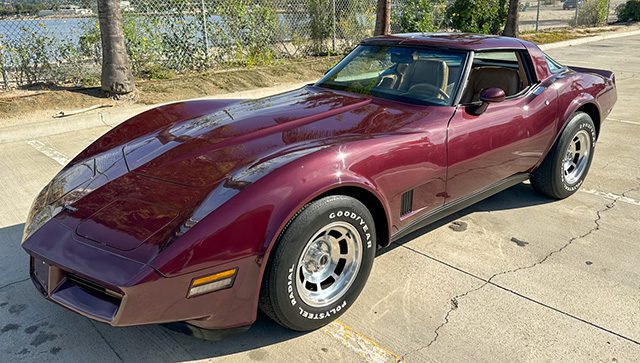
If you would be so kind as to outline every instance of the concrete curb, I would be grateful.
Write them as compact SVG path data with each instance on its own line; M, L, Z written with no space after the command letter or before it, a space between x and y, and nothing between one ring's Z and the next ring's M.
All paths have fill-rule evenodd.
M97 110L61 119L54 119L0 128L0 144L31 139L39 137L75 131L103 126L108 127L113 127L133 116L146 110L162 104L151 105L122 107L105 110ZM301 87L314 80L300 83L292 83L270 87L261 88L200 98L198 99L217 98L258 98L284 92ZM640 30L624 32L617 32L553 43L540 45L541 50L546 50L577 45L592 42L640 34Z
M38 121L31 123L0 128L0 144L31 139L39 137L75 131L103 126L112 127L141 112L154 106L134 106L132 107L120 107L117 109L106 111L90 112L61 119L52 119L44 121Z
M152 105L139 105L118 107L107 109L101 109L59 119L53 119L42 121L38 121L30 123L0 128L0 144L32 139L40 137L98 127L107 127L111 128L144 111L165 104L179 101L180 100ZM207 97L195 98L198 99L206 99L210 98L227 99L235 98L244 99L258 98L276 94L299 88L314 81L313 80L300 83L289 83L277 86L260 88L237 92L215 95Z
M545 50L571 46L578 45L591 42L599 41L609 39L631 36L640 34L640 30L633 30L635 31L621 32L615 32L599 35L594 36L575 39L553 43L539 45L540 49Z

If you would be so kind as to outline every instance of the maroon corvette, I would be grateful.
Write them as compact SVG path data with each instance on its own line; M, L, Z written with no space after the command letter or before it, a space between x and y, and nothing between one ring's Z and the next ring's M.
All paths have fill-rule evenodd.
M613 72L560 65L531 43L511 38L462 34L404 34L366 39L316 83L293 91L256 100L204 100L180 102L151 109L119 125L84 150L52 180L36 198L26 222L23 246L30 256L30 273L35 286L46 298L87 317L116 326L176 322L203 329L241 328L253 324L259 308L283 326L302 331L318 328L337 318L355 302L369 275L377 249L451 213L529 178L534 189L552 198L567 198L580 187L589 169L601 124L617 99Z

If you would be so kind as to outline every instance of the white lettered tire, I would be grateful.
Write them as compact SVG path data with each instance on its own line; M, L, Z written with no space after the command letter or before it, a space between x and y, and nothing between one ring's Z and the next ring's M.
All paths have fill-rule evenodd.
M572 116L556 143L539 167L532 175L531 183L535 190L544 195L557 199L564 199L575 193L581 186L587 175L594 155L596 138L596 129L593 121L589 115L583 112L576 112Z
M370 212L360 201L347 196L335 195L317 200L307 205L291 219L280 236L272 252L264 275L260 298L260 309L274 320L287 328L299 331L307 331L319 328L334 320L346 311L354 302L362 290L370 273L376 250L376 238L374 222Z

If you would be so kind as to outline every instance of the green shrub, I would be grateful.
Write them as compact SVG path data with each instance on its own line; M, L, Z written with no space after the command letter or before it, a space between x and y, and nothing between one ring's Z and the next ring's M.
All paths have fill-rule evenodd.
M96 64L100 64L102 55L101 46L101 36L98 21L93 21L91 22L87 22L83 27L81 36L79 38L79 51L82 56L92 61Z
M183 71L193 69L202 69L209 65L208 49L205 49L205 45L201 34L203 26L201 17L194 18L184 14L182 14L172 19L162 21L163 26L157 27L163 31L157 33L158 48L153 47L154 42L148 41L146 46L150 47L149 52L157 48L157 52L150 61L154 61L169 69L177 71ZM153 25L149 31L143 31L141 35L148 34L154 34ZM159 18L152 21L159 22Z
M446 14L447 0L407 0L398 4L392 11L392 24L394 31L403 32L433 32L438 30L443 27L442 23Z
M130 15L123 16L123 31L125 38L125 43L132 70L136 74L142 74L146 68L160 61L162 49L162 40L161 36L156 29L160 28L159 22L157 18L149 18ZM100 42L100 37L98 33L98 42Z
M332 0L307 0L306 4L310 20L309 26L311 43L309 45L309 51L313 54L324 54L330 52L330 49L327 42L332 36L333 29L332 22Z
M2 78L2 82L1 86L6 89L9 87L9 77L8 70L9 65L8 54L7 55L8 49L4 42L4 34L0 34L0 75Z
M273 8L267 3L263 4L250 0L233 0L221 2L214 10L221 20L213 22L209 22L210 38L216 40L223 51L216 55L221 62L251 66L271 63L275 55L273 46L276 41L278 26L276 14Z
M640 21L640 0L630 0L625 3L621 4L616 8L617 12L618 20L623 22L636 21Z
M506 22L508 7L508 0L455 0L449 11L449 17L451 21L451 26L460 31L465 32L491 34L497 34L501 33Z
M373 36L373 30L375 26L376 9L372 2L361 1L353 1L349 2L337 2L336 15L336 32L337 42L336 51L339 53L345 53L351 50L365 38Z
M4 59L7 65L2 67L11 68L17 85L21 86L33 84L41 81L50 79L51 71L53 66L51 50L58 46L56 39L46 34L46 27L43 23L39 23L35 29L25 27L21 28L21 36L7 42Z
M171 79L175 77L175 72L162 66L158 64L149 64L143 71L141 75L143 78L161 80Z
M577 24L574 19L571 23L572 26L597 26L605 24L607 19L608 11L608 0L587 0L581 4L578 10Z

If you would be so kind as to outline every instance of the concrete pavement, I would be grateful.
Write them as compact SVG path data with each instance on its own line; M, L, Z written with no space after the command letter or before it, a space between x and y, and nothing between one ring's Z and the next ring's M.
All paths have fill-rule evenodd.
M262 316L250 331L220 342L205 342L165 330L157 326L114 328L88 320L42 299L26 278L28 261L19 244L22 228L31 200L60 168L61 157L70 158L109 128L105 126L25 140L0 144L0 326L0 361L74 361L97 362L186 361L206 359L237 361L395 361L559 361L637 361L640 357L640 166L640 118L636 109L640 63L629 61L640 57L640 34L547 51L564 64L614 69L620 98L609 119L604 123L591 170L582 190L564 201L552 201L538 195L525 182L408 237L380 253L367 286L354 306L336 323L307 335L286 331Z

